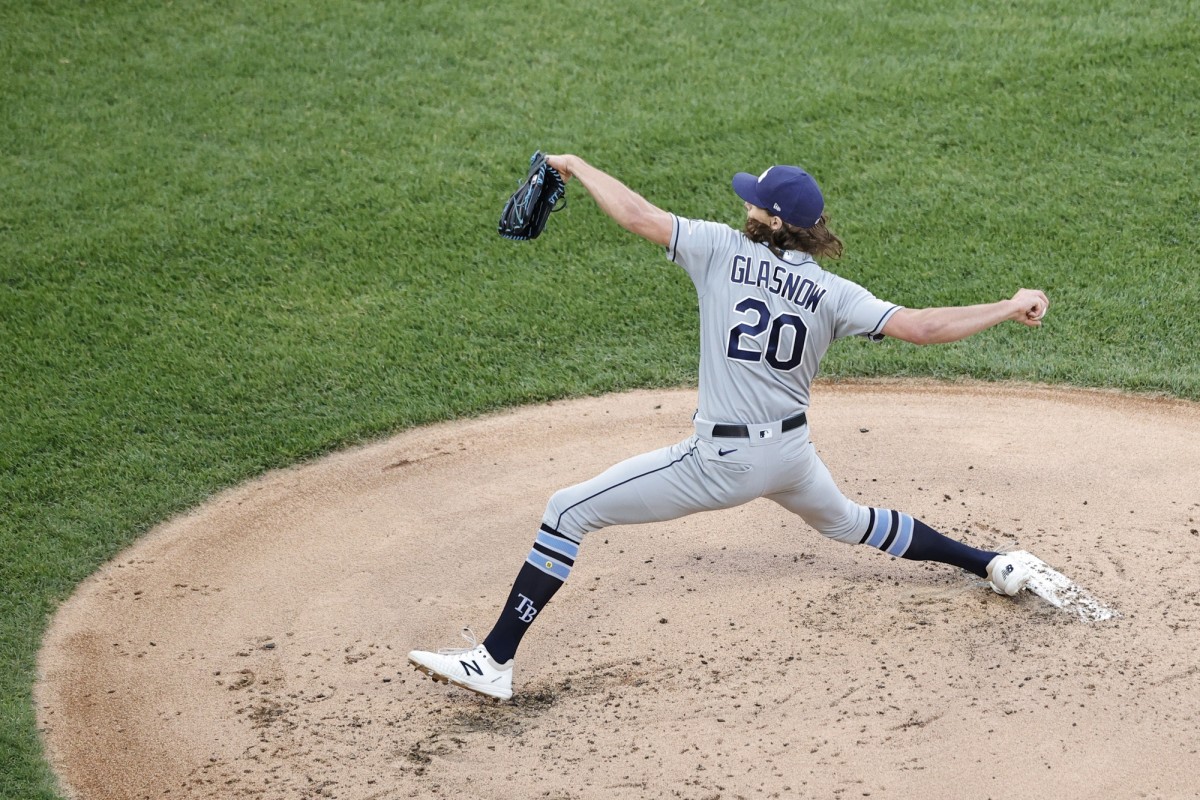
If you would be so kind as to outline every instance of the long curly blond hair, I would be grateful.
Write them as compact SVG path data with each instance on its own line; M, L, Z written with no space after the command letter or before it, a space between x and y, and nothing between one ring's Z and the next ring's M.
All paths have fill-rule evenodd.
M816 224L807 228L795 227L784 222L780 230L773 230L768 224L747 217L744 230L747 237L753 241L764 244L778 256L782 255L783 251L792 250L805 252L816 258L826 257L837 258L841 256L844 248L842 240L828 227L828 217L823 213Z

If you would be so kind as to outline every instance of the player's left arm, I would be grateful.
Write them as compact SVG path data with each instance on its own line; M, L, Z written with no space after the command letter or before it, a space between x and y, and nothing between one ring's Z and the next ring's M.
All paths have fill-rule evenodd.
M1021 289L1012 298L992 303L968 306L915 309L902 308L895 312L884 326L882 334L920 345L956 342L1006 321L1014 321L1030 327L1039 327L1050 303L1041 290Z
M673 222L671 214L655 206L615 178L574 155L552 155L547 157L548 163L557 170L565 181L576 177L604 212L624 228L654 243L665 246L671 241Z

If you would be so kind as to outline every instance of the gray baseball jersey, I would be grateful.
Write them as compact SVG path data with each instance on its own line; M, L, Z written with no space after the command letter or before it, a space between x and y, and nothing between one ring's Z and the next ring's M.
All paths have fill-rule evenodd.
M823 355L834 340L854 334L882 338L882 328L899 307L879 300L862 287L822 269L805 253L785 253L781 259L726 225L675 217L667 257L687 270L698 292L701 329L700 387L694 435L674 445L627 459L592 479L554 493L547 506L538 539L526 562L565 581L585 533L613 525L663 521L698 512L732 507L763 496L798 514L823 535L850 544L866 543L901 557L912 538L913 520L909 515L860 505L844 497L811 443L808 426L796 418L808 408L810 387Z
M781 258L725 224L675 217L673 234L666 256L685 269L695 284L699 298L701 335L698 416L711 421L766 422L791 416L808 408L810 387L825 352L834 340L854 334L882 338L881 329L899 306L879 300L861 286L824 270L805 253L788 252Z

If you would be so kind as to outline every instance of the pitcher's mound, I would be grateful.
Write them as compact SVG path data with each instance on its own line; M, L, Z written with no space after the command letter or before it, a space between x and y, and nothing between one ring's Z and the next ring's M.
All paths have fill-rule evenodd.
M161 526L83 584L52 622L41 656L37 700L48 752L68 791L82 798L632 798L883 797L888 798L1194 796L1200 792L1199 558L1200 552L1200 414L1196 405L1103 393L991 385L939 386L891 382L817 385L810 417L814 443L846 493L860 502L901 509L976 547L1028 550L1120 615L1092 622L1033 596L999 597L974 577L946 566L905 561L827 541L769 501L668 523L607 529L588 536L570 579L531 630L517 659L514 702L500 704L423 679L405 663L408 649L457 645L461 626L486 635L529 549L548 496L624 458L689 436L694 391L661 391L563 402L417 430L253 481Z

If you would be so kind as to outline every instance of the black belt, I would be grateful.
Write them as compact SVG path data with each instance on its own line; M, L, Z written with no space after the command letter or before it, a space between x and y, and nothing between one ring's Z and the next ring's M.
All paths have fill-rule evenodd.
M712 426L712 437L733 438L749 438L749 428L743 424L733 424L719 423ZM787 432L807 424L806 413L802 412L800 414L790 417L782 421L782 431Z

